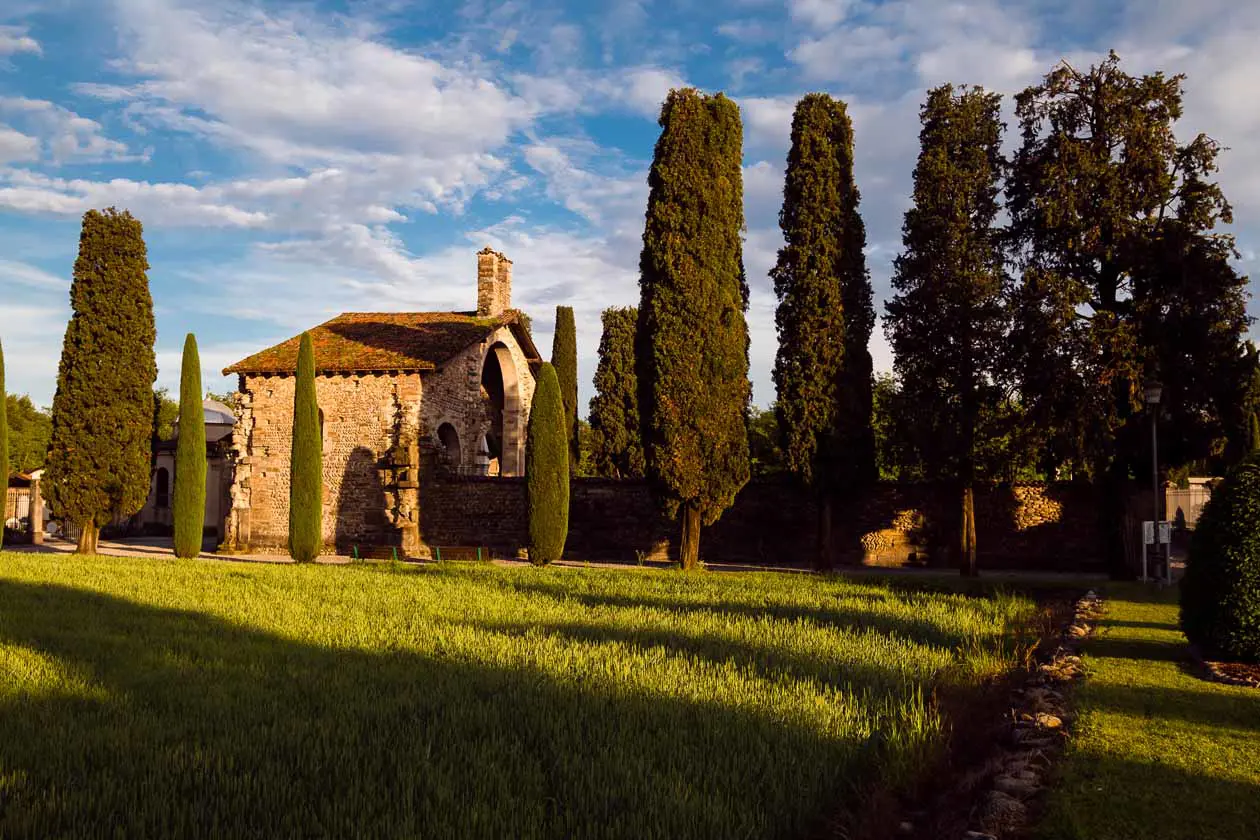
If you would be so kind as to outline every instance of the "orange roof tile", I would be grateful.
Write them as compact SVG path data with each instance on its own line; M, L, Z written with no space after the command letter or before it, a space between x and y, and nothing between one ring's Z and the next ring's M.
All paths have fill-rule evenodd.
M389 370L424 371L436 369L468 346L478 342L499 326L511 325L528 356L536 358L537 352L522 326L520 313L510 310L495 318L477 317L475 313L444 312L394 313L344 313L310 330L317 372L384 371ZM296 336L225 368L223 373L291 373L295 371L300 336Z

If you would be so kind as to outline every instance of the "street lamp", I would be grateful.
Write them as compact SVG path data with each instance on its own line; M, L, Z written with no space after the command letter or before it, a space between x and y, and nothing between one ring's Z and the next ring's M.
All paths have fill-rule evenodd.
M1154 519L1153 527L1156 567L1159 568L1160 554L1160 513L1158 451L1157 426L1160 400L1162 395L1162 384L1155 380L1149 380L1144 387L1145 401L1150 410L1152 438L1152 476ZM1168 577L1167 570L1164 577Z

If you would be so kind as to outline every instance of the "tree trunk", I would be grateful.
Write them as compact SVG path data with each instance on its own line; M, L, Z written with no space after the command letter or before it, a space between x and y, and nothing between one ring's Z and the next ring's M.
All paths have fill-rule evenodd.
M818 516L817 527L817 555L815 559L816 569L820 571L830 571L833 567L833 546L832 531L833 509L833 494L826 490L819 492L817 503Z
M962 491L962 510L960 544L960 571L963 576L974 577L978 575L974 510L974 493L972 485L966 484Z
M83 524L77 546L77 553L85 555L95 555L97 552L97 541L99 530L92 520Z
M681 506L680 516L682 528L680 550L680 560L683 570L693 570L699 565L700 512L699 508L692 504L686 503Z

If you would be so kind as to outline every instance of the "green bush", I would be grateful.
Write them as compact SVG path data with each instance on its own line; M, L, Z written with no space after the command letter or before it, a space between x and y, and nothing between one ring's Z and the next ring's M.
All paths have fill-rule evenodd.
M173 500L174 536L174 551L177 557L190 558L198 556L202 546L205 518L207 461L199 356L194 334L188 333L183 352L180 394L179 429L177 442Z
M1215 491L1200 517L1192 540L1187 570L1181 584L1181 625L1188 639L1210 656L1253 661L1260 660L1260 454L1253 454L1238 465Z
M322 547L322 438L315 386L313 343L309 333L303 333L300 342L296 373L291 461L289 525L289 551L294 560L300 562L310 562L318 556Z
M567 537L569 514L569 485L568 440L565 430L565 411L555 367L545 362L541 367L529 419L526 453L526 479L530 543L529 558L536 565L545 565L561 558Z

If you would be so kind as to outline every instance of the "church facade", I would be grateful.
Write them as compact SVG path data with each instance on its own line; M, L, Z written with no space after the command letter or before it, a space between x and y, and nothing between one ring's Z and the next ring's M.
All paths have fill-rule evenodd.
M540 358L522 314L511 307L511 260L487 247L477 254L477 310L464 312L345 313L312 329L323 450L323 535L326 548L344 553L370 546L396 546L408 556L428 556L421 529L422 478L432 466L464 474L519 476L525 472L525 436ZM224 542L225 550L284 550L287 545L290 453L298 336L230 365L223 374L238 376L238 396L232 442L233 473Z

